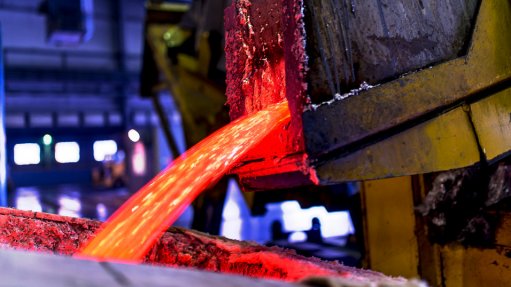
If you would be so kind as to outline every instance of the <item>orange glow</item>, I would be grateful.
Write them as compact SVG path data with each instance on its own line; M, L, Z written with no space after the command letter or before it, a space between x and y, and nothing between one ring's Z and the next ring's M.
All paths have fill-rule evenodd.
M281 102L246 117L236 120L203 140L174 161L169 167L158 175L135 194L103 224L95 238L80 252L78 256L104 259L130 261L140 261L168 227L173 223L190 203L206 188L217 181L239 161L249 151L260 142L274 129L281 128L290 121L290 117L287 102Z

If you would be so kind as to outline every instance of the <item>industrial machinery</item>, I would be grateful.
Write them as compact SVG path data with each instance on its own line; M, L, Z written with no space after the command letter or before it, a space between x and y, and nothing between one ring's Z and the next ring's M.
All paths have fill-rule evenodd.
M505 286L509 280L509 260L508 214L502 205L509 191L509 165L505 159L511 149L511 98L509 81L511 73L511 41L506 32L511 23L511 7L509 1L462 1L458 3L441 1L396 1L392 3L352 1L236 1L226 12L227 95L231 118L242 116L284 99L288 101L292 116L290 127L271 136L234 171L247 190L280 189L312 184L324 185L347 181L365 180L361 193L365 225L366 267L392 274L423 278L435 286Z
M180 111L184 129L186 146L191 147L211 133L229 122L228 112L225 106L225 85L223 81L224 75L220 76L220 82L214 80L209 68L211 60L215 55L212 51L210 32L204 31L198 38L198 55L193 57L195 46L187 47L190 53L174 53L175 61L179 60L179 64L170 62L168 55L176 35L172 33L172 28L177 28L189 6L185 4L148 1L146 7L145 32L141 90L142 96L150 97L157 112L170 150L175 158L180 154L168 124L168 117L164 112L159 98L161 90L170 90L173 101ZM219 234L223 207L227 186L227 179L222 179L218 184L202 194L194 203L196 213L192 224L193 228L214 234Z
M236 0L225 10L227 99L231 120L258 111L271 104L287 100L291 113L291 122L286 128L271 135L231 172L238 175L245 190L278 190L362 180L361 191L366 253L365 267L392 275L423 278L434 286L504 286L511 280L511 244L509 202L511 174L508 156L511 149L511 39L508 32L511 21L511 2L495 0L442 1L438 0L371 2L367 1L299 0ZM209 35L198 34L199 54L191 57L178 53L169 58L168 51L173 45L169 30L179 22L187 9L186 5L160 5L147 24L143 90L152 97L165 127L165 119L156 95L159 90L169 87L182 113L189 145L195 143L225 121L223 86L210 76L213 51ZM359 276L354 272L345 273L337 263L316 262L276 249L210 237L201 233L171 229L148 256L148 262L200 266L210 270L274 278L301 279L304 271L313 269L324 275ZM26 245L30 248L70 254L98 228L98 223L79 219L64 219L43 214L0 209L0 223L11 227L2 229L3 244ZM122 273L104 264L122 285L126 283ZM362 278L380 278L381 274L366 271L359 273ZM169 135L170 148L177 154L177 149ZM178 58L180 65L167 65Z
M359 46L371 44L370 40L362 39L351 30L366 28L355 21L356 15L365 15L380 7L352 7L343 20L334 12L341 3L284 3L282 7L270 6L258 1L252 3L237 1L235 7L227 11L228 100L233 118L258 109L287 97L294 118L290 130L280 135L284 140L272 141L270 145L280 144L280 148L267 149L265 154L256 152L236 171L249 189L265 189L265 182L272 182L276 175L305 174L307 181L323 184L425 173L469 166L483 161L491 163L503 157L511 148L511 139L509 135L509 98L506 91L511 59L507 56L510 49L509 40L502 36L508 24L507 4L483 0L479 9L477 0L465 3L473 8L453 5L450 12L438 15L450 20L462 17L461 24L451 28L455 33L446 28L437 37L450 42L426 45L433 32L424 27L437 28L428 21L428 16L417 16L413 23L403 18L421 7L413 5L402 7L404 15L386 19L394 25L393 30L377 31L381 27L358 32L384 47L367 48ZM361 84L362 80L378 86L372 88L366 85L350 93L350 85ZM359 51L346 48L341 36L350 38ZM436 1L427 1L431 10L445 8ZM379 49L381 54L368 59L363 57ZM270 22L266 17L277 19L273 27L266 28ZM282 184L292 186L293 182L288 178ZM447 45L452 51L434 51L443 48ZM386 13L397 7L388 7L381 13ZM353 54L345 56L337 48ZM393 55L392 48L404 55ZM383 42L386 34L389 39L390 44ZM345 58L351 58L351 63L345 63ZM348 8L339 8L339 13ZM324 15L320 21L317 15ZM305 14L301 13L305 4ZM301 172L308 167L309 172Z
M510 1L485 0L455 1L370 1L330 1L308 0L293 1L237 0L225 10L227 99L231 120L255 112L271 104L287 99L293 119L287 129L271 135L231 172L237 174L244 189L252 191L292 189L305 186L327 185L350 181L363 181L361 191L366 253L365 266L388 274L423 278L435 286L456 286L505 285L509 278L510 255L509 222L506 200L511 184L509 166L506 157L511 149L511 97L510 93L511 59L511 38L507 36L511 20ZM162 48L153 47L157 61L185 115L192 117L185 101L199 105L193 96L184 96L184 90L196 91L204 105L215 93L210 80L191 81L207 74L203 67L209 67L207 46L195 60L182 56L180 67L166 68ZM159 43L168 27L148 25L148 43ZM222 100L219 95L211 112L195 111L212 119Z

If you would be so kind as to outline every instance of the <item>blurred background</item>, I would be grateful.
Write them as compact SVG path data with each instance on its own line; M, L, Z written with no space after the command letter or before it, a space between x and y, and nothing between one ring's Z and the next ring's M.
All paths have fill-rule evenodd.
M192 1L96 0L0 0L0 15L5 84L5 121L7 172L7 205L18 209L48 212L62 215L106 220L125 200L170 163L175 155L182 152L212 131L228 122L225 100L225 58L223 54L223 34L222 13L214 13L208 5L190 6ZM357 224L357 205L358 185L351 183L328 187L326 193L311 195L309 190L299 190L251 194L242 193L235 179L228 177L188 208L176 224L232 238L294 248L300 253L328 259L339 259L350 265L358 265L362 252L354 234L363 230ZM178 92L203 105L199 108L185 111L174 95ZM216 11L223 11L225 4L217 1ZM186 88L201 85L207 87L199 91ZM184 69L190 73L184 76L175 69ZM163 26L152 27L155 22Z
M25 1L1 1L0 6L5 76L5 119L8 178L9 205L23 209L41 210L47 212L104 219L112 212L134 191L170 162L171 156L163 144L157 118L149 101L139 96L139 80L143 39L144 1ZM170 96L161 100L176 135L182 134L179 114L172 105ZM176 138L184 150L182 136Z

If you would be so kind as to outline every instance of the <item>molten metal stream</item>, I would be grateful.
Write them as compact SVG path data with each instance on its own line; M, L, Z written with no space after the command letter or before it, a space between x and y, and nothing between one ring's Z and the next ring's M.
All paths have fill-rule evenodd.
M252 148L259 143L272 131L289 122L290 117L287 102L282 102L268 108L233 122L214 133L193 147L177 159L165 170L158 175L135 194L103 224L99 232L95 237L78 255L82 257L94 257L100 259L131 261L141 261L146 254L164 232L179 216L190 203L206 188L217 181L230 169Z

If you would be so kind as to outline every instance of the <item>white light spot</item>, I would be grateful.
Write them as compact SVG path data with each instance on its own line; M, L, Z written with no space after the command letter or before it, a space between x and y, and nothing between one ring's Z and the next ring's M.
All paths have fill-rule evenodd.
M102 140L98 141L95 141L93 145L94 160L98 161L104 161L106 158L111 157L117 153L117 143L113 140Z
M16 144L14 147L14 160L15 164L20 165L40 164L40 148L38 144L34 143L25 143L21 144Z
M134 129L130 129L128 132L128 136L131 141L134 142L138 142L140 139L140 134Z
M80 159L80 150L79 146L77 142L60 142L55 145L55 160L60 163L75 163L79 161Z

